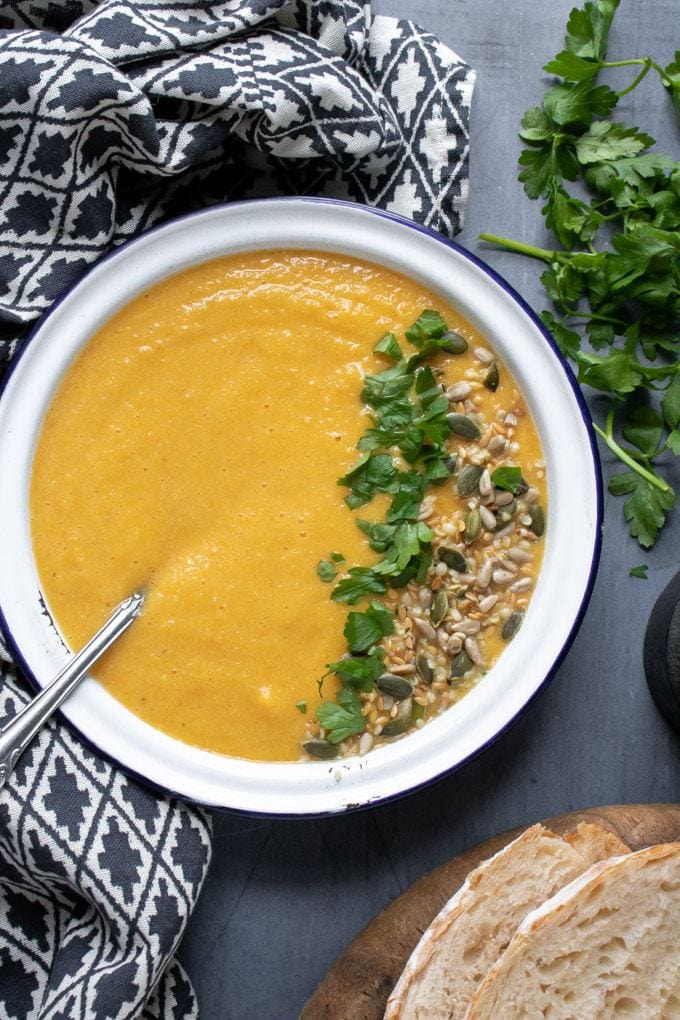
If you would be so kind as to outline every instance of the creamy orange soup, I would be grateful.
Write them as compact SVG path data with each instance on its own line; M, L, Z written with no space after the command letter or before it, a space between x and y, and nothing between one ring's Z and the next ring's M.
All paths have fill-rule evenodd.
M376 562L335 480L357 460L356 441L368 423L359 400L362 374L382 369L371 349L386 329L402 334L424 308L435 306L471 345L467 355L441 359L447 384L475 366L474 347L485 342L460 315L415 283L385 269L340 256L282 251L225 258L189 269L141 294L95 334L67 373L45 418L36 449L30 498L34 549L45 596L67 641L76 649L100 626L115 604L138 588L148 591L143 614L93 671L110 693L150 724L186 742L225 754L265 760L296 760L319 700L316 680L347 650L342 631L348 608L332 602L315 566L333 550L340 550L351 564ZM541 452L531 419L522 412L513 431L528 482L544 493ZM480 412L492 419L498 408L512 408L519 400L512 377L503 369L497 392L479 391ZM464 502L449 484L438 488L440 511L454 511ZM497 632L487 635L487 656L492 659L504 645ZM374 518L385 506L377 500L360 515ZM323 697L332 697L336 681L328 679Z

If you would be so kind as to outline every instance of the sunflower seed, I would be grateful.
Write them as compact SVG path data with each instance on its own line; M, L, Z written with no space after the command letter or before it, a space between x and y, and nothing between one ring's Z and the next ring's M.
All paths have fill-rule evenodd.
M511 584L508 590L517 593L523 592L529 590L532 586L533 582L530 577L522 577Z
M479 587L486 588L491 583L493 566L491 559L486 559L478 571L476 580Z
M492 579L495 584L504 585L514 581L515 575L508 571L501 568L498 568L492 571Z
M472 391L470 384L464 381L460 381L449 387L446 391L446 396L449 402L453 403L461 401L468 397Z
M435 631L429 621L417 617L413 617L413 624L420 632L425 639L429 641L434 641L436 637Z
M476 358L480 361L485 364L491 364L494 360L494 356L488 349L481 347L475 347L473 352Z
M477 643L474 637L469 636L465 638L464 645L465 652L474 664L480 666L484 665L484 659Z
M502 490L497 492L495 497L494 502L497 507L502 507L508 505L512 502L514 498L512 492Z
M479 481L479 491L482 496L487 496L491 494L493 490L490 474L487 467L483 471Z
M487 531L494 531L497 525L497 520L493 513L484 505L480 505L479 510L481 521Z
M499 600L500 596L495 594L493 594L485 597L478 602L478 607L481 612L485 614L489 613L494 607Z

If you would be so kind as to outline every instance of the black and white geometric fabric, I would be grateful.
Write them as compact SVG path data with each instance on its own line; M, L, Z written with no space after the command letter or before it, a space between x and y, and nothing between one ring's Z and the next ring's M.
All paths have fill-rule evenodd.
M11 358L17 338L106 251L170 216L231 199L280 194L320 194L376 204L453 235L460 228L468 191L468 118L475 73L446 46L410 22L372 16L369 4L354 0L225 0L221 3L153 0L15 0L0 6L0 362ZM190 983L173 955L196 899L210 859L210 820L200 811L151 793L96 756L59 723L50 723L24 754L0 797L0 1020L110 1020L195 1017L198 1011ZM29 697L10 663L0 670L0 725Z
M211 830L208 816L177 801L156 796L89 751L62 724L50 723L24 752L0 797L0 1016L5 1020L100 1020L144 1017L148 1020L179 1020L199 1016L193 989L174 955L211 859ZM2 676L0 691L0 724L4 725L28 697L9 672Z
M410 22L371 14L369 5L357 0L229 0L219 3L163 2L159 0L71 0L61 3L23 0L0 8L0 325L9 336L37 317L105 251L171 215L229 199L288 193L333 195L379 205L453 235L460 229L467 194L468 116L475 73L448 48Z

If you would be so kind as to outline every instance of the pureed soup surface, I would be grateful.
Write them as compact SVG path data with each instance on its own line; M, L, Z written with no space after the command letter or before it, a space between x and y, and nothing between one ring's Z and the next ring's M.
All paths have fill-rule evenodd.
M320 701L317 684L327 664L347 652L342 632L348 608L333 602L315 570L319 560L340 549L350 565L376 562L336 481L357 459L356 442L369 423L359 400L363 375L386 367L371 349L387 329L400 335L426 307L436 307L470 343L470 353L440 360L448 385L476 364L472 350L484 341L463 318L420 286L386 269L337 255L281 251L238 255L199 265L162 282L127 305L95 334L65 376L44 421L35 456L31 490L32 540L45 596L66 639L76 649L89 638L119 601L140 587L149 590L143 613L94 670L94 674L118 700L152 725L188 743L225 754L263 760L298 760L301 741ZM515 383L504 369L496 393L479 389L480 410L489 416L516 403ZM525 414L512 430L521 450L521 463L541 465L541 450L530 418ZM449 484L436 489L441 511L466 504ZM491 660L504 644L496 633L488 635L487 654ZM359 515L376 518L379 498ZM337 680L327 679L323 696L332 698ZM541 470L527 480L544 492Z

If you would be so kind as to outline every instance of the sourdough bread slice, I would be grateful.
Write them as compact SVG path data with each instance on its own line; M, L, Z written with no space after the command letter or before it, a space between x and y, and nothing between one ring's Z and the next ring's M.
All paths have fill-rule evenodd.
M617 838L597 825L581 824L576 831L563 839L540 825L534 825L498 853L470 873L465 883L440 912L419 941L387 1003L385 1020L457 1020L465 1017L475 989L505 949L522 919L532 910L599 860L627 852L628 848Z
M631 1020L676 1020L680 1017L680 952L677 945L680 922L680 843L656 846L596 865L525 918L506 950L476 991L467 1020L491 1020L519 1018L526 1020L609 1020L623 1016Z

